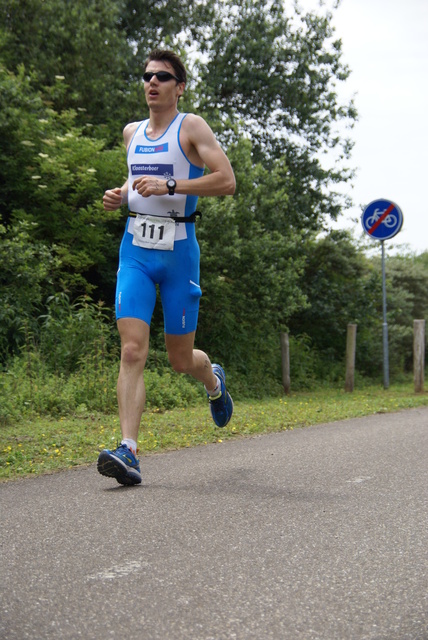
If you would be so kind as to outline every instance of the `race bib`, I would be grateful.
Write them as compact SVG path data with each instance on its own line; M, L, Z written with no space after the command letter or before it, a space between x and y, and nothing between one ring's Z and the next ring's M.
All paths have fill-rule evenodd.
M172 251L174 247L175 231L175 221L167 218L144 215L139 214L135 219L133 229L133 239L132 244L143 248L152 249L165 250Z

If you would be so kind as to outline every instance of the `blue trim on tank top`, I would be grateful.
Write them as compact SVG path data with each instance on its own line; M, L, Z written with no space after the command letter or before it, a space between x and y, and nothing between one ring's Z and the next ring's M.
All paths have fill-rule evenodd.
M151 142L155 142L161 139L168 131L177 118L182 114L179 112L170 123L167 128L158 138L154 139L148 137L146 133L147 128L149 123L149 119L148 118L146 126L144 130L144 135L147 140Z
M191 170L189 174L189 178L203 177L202 176L204 172L204 167L200 167L191 162L185 153L181 145L180 140L180 135L181 127L185 118L189 114L185 113L183 117L179 126L177 133L177 139L178 145L184 157L189 164L191 169L193 168L195 171Z
M137 127L131 139L127 149L126 152L126 158L128 161L129 152L132 146L133 141L139 129L143 124L146 121L141 121Z

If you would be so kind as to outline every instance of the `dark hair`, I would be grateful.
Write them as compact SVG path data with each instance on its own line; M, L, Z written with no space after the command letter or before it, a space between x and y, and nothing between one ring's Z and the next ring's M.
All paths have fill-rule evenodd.
M186 83L187 79L187 73L185 68L179 56L172 51L168 50L155 49L150 52L146 61L144 69L146 70L148 63L152 61L161 61L170 63L173 68L175 74L179 80L179 82L183 82Z

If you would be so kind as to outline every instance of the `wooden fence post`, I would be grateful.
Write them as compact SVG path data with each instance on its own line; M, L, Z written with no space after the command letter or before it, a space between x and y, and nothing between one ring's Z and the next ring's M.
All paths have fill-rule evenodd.
M356 341L357 325L349 323L347 326L346 357L346 366L345 389L346 392L352 392L354 388L355 355L356 349Z
M289 338L288 333L281 332L280 336L281 348L281 354L282 376L282 382L285 394L288 394L290 390L290 368L289 345Z
M415 393L422 393L424 390L424 378L425 356L425 320L414 320L414 346L413 350L414 360L414 389Z

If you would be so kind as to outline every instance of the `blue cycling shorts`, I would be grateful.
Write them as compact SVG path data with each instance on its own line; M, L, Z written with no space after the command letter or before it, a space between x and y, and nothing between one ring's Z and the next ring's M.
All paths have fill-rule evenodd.
M194 230L194 224L185 224L189 228L186 239L175 241L173 250L146 249L132 244L133 235L127 231L129 220L120 247L115 306L116 310L116 319L127 318L138 318L150 325L156 301L157 286L159 287L164 317L164 332L173 335L183 335L196 331L201 293L199 282L200 272L200 252Z

